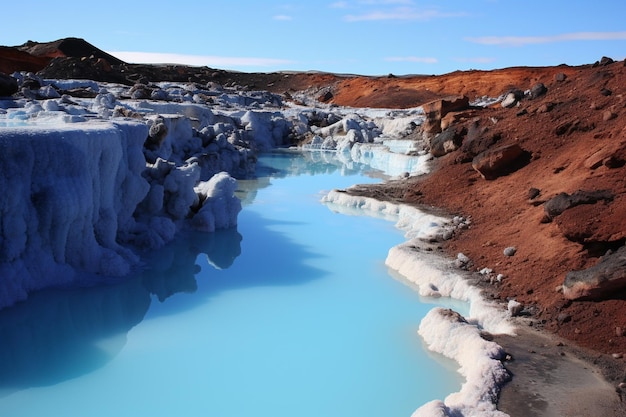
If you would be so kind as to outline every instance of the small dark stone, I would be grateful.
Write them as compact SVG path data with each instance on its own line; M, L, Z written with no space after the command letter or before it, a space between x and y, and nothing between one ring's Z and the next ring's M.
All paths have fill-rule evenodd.
M610 96L612 93L612 91L606 88L602 88L600 91L600 93L604 96Z
M535 188L530 188L528 192L528 197L531 201L539 196L541 191L539 189Z
M563 312L558 315L557 320L559 324L562 324L570 322L572 319L571 315L570 315L567 313Z
M562 82L566 80L567 79L567 75L561 72L556 74L555 73L554 80L558 82Z
M36 79L32 78L26 78L22 83L22 88L26 88L30 90L37 90L41 87L41 83Z
M333 97L333 96L332 92L328 91L327 90L324 94L319 97L319 101L324 102L330 101Z

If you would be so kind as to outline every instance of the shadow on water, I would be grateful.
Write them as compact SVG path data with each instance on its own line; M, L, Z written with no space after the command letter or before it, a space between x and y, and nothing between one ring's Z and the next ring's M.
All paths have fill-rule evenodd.
M135 275L115 284L87 288L46 290L34 293L25 301L0 312L0 397L22 389L52 385L87 374L105 365L123 349L128 331L142 321L153 303L163 303L156 313L150 313L151 320L160 315L170 315L194 308L208 301L219 292L254 286L298 285L323 276L324 272L304 264L307 258L315 255L287 239L282 233L270 230L275 221L268 221L253 213L247 213L247 234L245 238L234 228L213 233L185 232L174 242L146 257L146 269ZM238 267L236 259L242 255L242 239L250 239L245 264ZM228 268L241 269L240 273L224 273ZM188 297L171 297L180 293L195 293ZM284 248L278 252L268 248ZM198 285L197 279L203 280L202 285Z
M253 212L246 212L242 214L245 224L245 237L240 236L236 229L217 231L215 238L197 233L186 233L181 239L185 244L174 244L162 252L164 256L159 253L153 255L150 262L151 268L142 274L143 285L164 304L156 311L151 311L150 319L166 314L170 315L193 309L225 291L263 286L281 286L300 285L325 276L325 271L306 265L306 261L318 255L295 243L279 232L269 229L274 226L296 223L282 221L268 220ZM194 293L192 297L170 297L181 293ZM234 259L241 254L241 258L233 263ZM224 247L225 242L229 244L229 248Z
M256 286L274 286L299 285L325 276L326 272L307 265L306 261L316 255L272 228L282 222L264 219L261 215L249 211L243 214L246 226L245 237L235 228L212 233L186 232L169 245L144 257L146 266L144 270L120 282L85 288L44 290L31 294L27 300L0 312L0 397L30 387L49 386L90 373L111 361L125 346L128 331L144 320L151 307L159 302L159 308L149 314L150 319L164 315L171 315L194 308L205 303L220 292ZM301 158L294 158L292 152L276 152L262 156L259 160L257 179L250 181L243 192L251 202L259 189L269 186L272 178L335 172L339 170L347 175L365 171L361 164L346 165L336 160L333 154L313 153ZM172 297L181 293L194 293L188 297ZM244 260L235 262L242 255Z

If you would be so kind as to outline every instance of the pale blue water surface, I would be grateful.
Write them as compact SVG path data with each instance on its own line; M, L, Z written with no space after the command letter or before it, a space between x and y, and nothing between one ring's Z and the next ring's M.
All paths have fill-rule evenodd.
M231 417L370 417L409 416L419 406L461 388L455 364L425 350L416 332L420 321L435 302L463 310L464 306L449 300L422 300L412 288L394 277L383 264L389 248L405 240L391 222L366 216L348 216L335 213L319 202L324 191L378 180L361 172L361 168L349 169L321 159L314 163L297 154L277 153L260 158L258 180L240 181L240 195L244 203L237 228L212 234L191 233L148 258L145 272L116 284L94 288L46 291L32 295L28 301L0 312L0 417L192 416Z

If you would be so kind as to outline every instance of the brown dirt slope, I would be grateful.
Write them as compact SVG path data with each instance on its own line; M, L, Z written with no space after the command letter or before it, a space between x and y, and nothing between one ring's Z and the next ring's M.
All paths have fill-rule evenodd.
M484 180L457 151L436 160L436 173L407 188L404 197L408 202L442 207L453 213L471 217L473 226L448 243L446 248L451 255L461 251L473 260L477 268L487 267L506 276L502 282L489 288L493 297L504 299L513 298L532 308L537 324L581 345L606 353L626 353L626 338L619 331L626 328L626 298L622 293L601 301L567 301L558 290L568 271L583 269L592 265L608 250L624 245L626 237L626 125L626 67L620 62L605 66L587 66L569 70L565 81L556 81L549 70L539 79L548 89L548 93L534 100L523 100L515 108L505 109L499 105L474 113L490 130L490 134L499 137L498 146L516 143L531 154L531 161L522 169L492 181ZM540 203L562 192L570 194L579 190L607 190L614 196L612 201L581 205L568 210L549 223L543 223L544 207ZM527 90L536 79L530 77L513 79L512 85ZM517 253L510 257L503 255L503 249L511 246L517 247ZM540 191L539 196L531 201L528 194L531 187Z
M415 107L438 98L454 95L466 95L472 100L483 96L496 97L510 89L524 86L528 88L537 82L551 80L556 73L564 73L569 76L577 72L576 68L565 66L557 67L519 67L488 71L459 71L443 75L392 77L351 77L343 79L336 85L332 102L339 105L362 107L403 108Z
M458 72L441 76L406 79L371 79L345 80L342 85L357 86L350 99L362 105L364 97L391 90L390 84L402 83L404 90L429 91L441 96L464 93L472 100L485 95L495 97L514 89L527 90L540 81L547 87L547 93L534 99L521 100L514 108L504 108L498 104L481 110L473 109L455 115L457 129L471 129L473 124L485 128L477 138L498 138L492 148L516 143L531 156L529 163L519 170L493 180L485 180L472 167L472 154L461 149L436 159L433 173L423 178L400 180L368 191L383 199L387 198L419 205L442 208L451 214L469 216L473 226L446 243L445 248L452 257L461 252L470 257L476 269L489 268L504 275L503 282L485 285L490 297L506 301L513 298L524 304L533 317L535 326L544 328L580 345L604 353L626 354L626 293L617 293L599 301L568 301L559 290L567 272L593 266L607 250L614 250L626 243L626 70L623 61L606 65L590 65L578 67L515 68L486 72ZM575 206L550 222L545 223L543 202L562 192L571 194L577 191L609 191L612 200ZM514 256L505 256L502 251L511 245L518 249ZM348 93L339 91L335 97L349 104ZM528 192L535 188L540 195L531 200ZM393 94L384 99L393 105ZM399 105L407 104L402 96Z

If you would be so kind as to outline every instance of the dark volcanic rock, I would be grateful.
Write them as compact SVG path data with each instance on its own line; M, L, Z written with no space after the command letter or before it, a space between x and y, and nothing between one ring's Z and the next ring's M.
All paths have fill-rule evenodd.
M491 122L486 119L478 119L478 118L471 121L467 129L467 135L460 148L462 154L459 158L459 162L469 162L477 155L485 151L495 144L501 139L501 133L492 132L490 129Z
M605 190L589 191L580 190L570 195L564 192L560 193L545 203L544 206L545 215L548 221L559 215L569 208L582 204L594 204L600 200L607 201L611 201L614 195L610 192Z
M547 93L547 89L543 83L537 83L531 87L530 94L532 99L535 99Z
M573 300L584 299L599 300L614 297L619 293L626 289L626 246L622 246L619 250L614 253L604 256L598 264L587 269L579 271L572 271L567 274L563 286L563 293L566 298Z
M5 96L10 96L18 91L18 83L16 79L6 74L0 73L0 97Z
M518 144L511 144L482 152L473 159L472 166L476 171L480 173L483 178L490 180L510 173L522 167L528 160L525 156L528 156L528 152L523 150Z
M450 127L433 138L430 144L430 151L433 156L440 157L459 148L464 136L464 130L460 127Z

